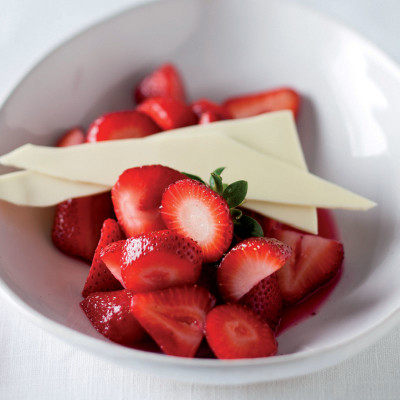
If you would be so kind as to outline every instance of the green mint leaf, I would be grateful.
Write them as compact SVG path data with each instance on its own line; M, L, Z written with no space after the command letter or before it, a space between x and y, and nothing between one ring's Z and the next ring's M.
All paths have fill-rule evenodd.
M263 230L260 224L254 219L248 216L244 215L238 220L234 220L234 231L236 235L243 239L251 237L263 237L264 235Z
M239 209L234 208L230 210L231 215L234 220L236 219L237 220L241 218L242 216L242 211Z
M239 180L229 185L223 192L223 196L227 202L230 209L238 206L242 204L245 199L247 192L248 188L248 184L247 181Z
M220 176L223 171L224 171L226 167L220 167L216 169L212 172Z
M184 172L180 172L185 175L189 178L200 182L204 184L205 185L207 184L199 177L195 175L188 173Z
M210 188L219 194L222 195L223 191L224 191L223 188L222 179L219 175L214 172L211 173L210 182Z
M225 191L225 190L229 185L225 183L223 183L223 191Z

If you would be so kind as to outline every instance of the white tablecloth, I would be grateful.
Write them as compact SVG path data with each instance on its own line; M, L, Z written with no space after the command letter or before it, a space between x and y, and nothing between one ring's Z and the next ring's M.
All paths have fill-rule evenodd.
M0 399L58 399L139 399L143 400L165 399L169 400L224 399L236 400L273 398L286 399L391 399L400 400L400 325L380 341L355 357L335 367L305 377L270 383L231 387L222 387L187 384L160 379L116 367L67 345L28 322L0 295ZM65 39L89 24L140 1L137 0L38 0L0 0L0 103L18 81L39 59ZM328 13L359 31L382 48L400 64L400 0L298 0L297 1Z

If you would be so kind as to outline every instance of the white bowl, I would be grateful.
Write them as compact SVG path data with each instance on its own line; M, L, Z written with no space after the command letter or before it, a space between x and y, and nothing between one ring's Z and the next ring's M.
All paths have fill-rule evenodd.
M306 374L342 361L376 340L399 321L400 292L399 203L400 142L398 132L398 106L400 102L400 74L398 68L382 53L356 34L324 17L294 4L276 1L254 0L245 4L239 0L169 0L135 8L93 27L61 46L35 67L10 96L0 112L0 154L25 143L54 144L56 135L72 125L87 124L104 112L131 107L131 87L142 75L166 60L174 61L183 72L192 99L205 96L218 101L231 95L284 85L296 87L304 97L299 122L299 130L310 169L317 174L378 202L379 206L370 212L336 212L337 220L346 252L345 270L339 285L318 314L281 335L279 341L281 355L273 358L229 361L178 358L129 349L107 341L97 334L79 308L80 294L88 269L86 265L59 253L50 242L51 211L16 207L5 203L0 203L0 287L25 315L48 331L83 350L127 367L162 376L195 382L234 384L281 379Z

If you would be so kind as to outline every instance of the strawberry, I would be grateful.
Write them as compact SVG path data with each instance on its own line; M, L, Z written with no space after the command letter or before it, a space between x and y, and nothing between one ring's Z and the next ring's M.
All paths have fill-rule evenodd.
M221 120L231 119L232 117L228 110L224 107L210 101L206 99L200 99L192 103L191 107L193 111L199 119L199 124L213 122Z
M62 251L70 255L79 256L91 261L100 237L100 231L104 220L112 216L113 212L111 200L109 192L92 196L67 200L57 205L54 218L52 232L52 239L54 244ZM57 143L57 147L66 147L72 145L84 143L84 132L79 128L73 128L65 133L63 137Z
M85 134L81 127L76 127L71 129L64 133L62 137L57 141L56 146L57 147L66 147L68 146L81 144L85 142Z
M147 99L153 97L167 97L176 99L185 102L186 98L184 85L181 77L178 71L174 65L167 63L161 66L143 79L137 86L134 91L134 97L137 103L138 104Z
M298 93L289 88L281 88L279 89L271 90L258 93L244 95L227 99L222 105L232 114L233 118L244 118L253 116L267 112L283 110L291 110L296 118L298 113L300 100Z
M100 239L95 252L90 269L82 294L83 297L87 297L90 293L95 292L115 291L116 290L122 289L120 282L116 279L100 258L100 251L106 246L114 242L124 239L124 236L119 227L118 223L112 219L106 219L103 224L101 231Z
M137 110L149 116L159 126L164 130L174 129L191 125L197 124L198 119L190 107L180 100L169 97L152 97L142 102L137 108Z
M192 240L170 231L164 230L136 236L123 241L116 242L104 249L101 254L101 259L107 266L111 263L114 268L118 263L121 267L121 275L124 287L135 292L146 292L186 284L194 284L200 275L202 259L200 247Z
M246 294L241 298L239 302L251 309L263 319L274 330L276 329L282 316L283 306L282 296L280 290L277 277L275 273L273 273L262 280L257 284Z
M228 205L224 198L205 185L193 179L184 179L170 185L163 194L161 203L162 205L161 214L166 226L170 229L183 235L191 238L199 244L202 250L204 262L212 262L218 260L229 247L231 243L233 235L233 225Z
M151 118L144 114L134 110L127 111L120 111L107 114L104 115L95 120L89 127L86 140L88 142L96 142L109 140L113 140L144 137L162 131Z
M120 225L128 237L157 230L165 229L166 227L161 217L159 209L163 192L170 184L178 180L186 178L186 176L173 169L159 165L152 165L128 169L121 174L112 189L112 199L116 216Z
M216 307L209 312L206 318L206 324L205 333L207 341L216 356L221 359L230 359L249 358L266 357L275 355L277 351L277 344L273 332L265 322L251 310L241 305L235 304L224 304Z
M291 255L291 248L283 243L275 239L269 239L261 237L245 239L232 248L223 259L217 272L217 278L221 294L226 301L236 302L261 281L282 267Z
M105 219L112 217L113 214L112 205L109 192L75 199L69 199L57 205L56 208L52 231L52 239L54 244L62 251L70 255L79 256L91 261L99 241L101 228Z
M132 297L132 293L127 290L121 290L119 291L92 293L80 303L81 308L97 331L112 341L124 345L132 345L137 342L142 340L146 336L145 332L141 326L136 320L131 311L130 306Z
M340 242L318 236L282 229L275 229L273 235L277 238L291 247L293 251L292 256L288 261L284 267L277 272L278 280L282 295L284 300L289 303L297 303L326 283L336 275L342 263L344 256L343 246Z
M131 304L131 310L134 316L160 347L165 354L183 357L193 357L195 354L202 340L204 333L204 327L206 315L210 309L214 306L215 300L211 294L204 288L196 286L184 286L182 287L175 287L159 291L137 294L133 296Z

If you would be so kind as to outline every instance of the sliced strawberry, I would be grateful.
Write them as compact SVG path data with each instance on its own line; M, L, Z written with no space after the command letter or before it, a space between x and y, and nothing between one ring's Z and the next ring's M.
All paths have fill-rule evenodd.
M130 307L132 295L128 290L119 290L121 291L92 293L84 300L80 304L82 309L97 331L109 339L117 343L124 345L132 345L137 342L142 340L146 336L145 332L133 315Z
M232 220L227 202L219 195L211 189L199 182L191 179L185 179L170 185L163 194L161 214L164 221L168 228L183 235L191 238L199 244L202 250L204 262L213 262L221 258L223 254L229 247L231 243L233 235L233 225Z
M122 263L121 258L123 253L126 240L120 240L112 243L102 248L99 255L101 260L114 277L124 288L126 288L123 282L121 273L121 269Z
M113 216L113 212L112 204L109 192L105 193L81 198L67 200L59 204L56 208L52 231L52 239L54 244L62 251L70 255L79 256L91 261L100 238L100 233L104 220Z
M200 275L196 283L198 285L206 288L211 294L217 298L219 295L217 280L217 272L218 264L216 263L208 264L210 263L206 263L202 265L202 266Z
M197 124L198 119L190 107L180 100L169 97L152 97L142 102L137 108L137 110L149 116L159 126L164 130L174 129L191 125Z
M256 285L261 281L282 267L291 255L291 251L290 247L275 239L269 239L261 237L245 239L232 248L223 259L217 272L217 276L220 292L226 301L237 301L252 289Z
M202 340L204 333L204 327L206 315L210 309L214 306L215 300L211 294L204 288L196 286L185 286L170 288L165 290L134 295L132 299L131 308L132 312L138 321L157 343L165 354L183 357L193 357L195 354Z
M116 216L120 225L128 237L157 230L165 229L166 227L161 217L159 209L163 192L170 184L178 180L186 178L186 176L173 169L159 165L152 165L128 169L121 174L112 189L112 199Z
M107 266L111 263L115 268L118 257L121 268L121 275L124 286L128 289L140 293L186 284L194 284L199 277L201 270L202 257L200 248L193 240L170 231L164 230L136 236L123 241L117 242L105 248L101 254L101 258Z
M85 134L82 128L78 127L76 127L71 129L64 133L62 137L57 141L56 146L57 147L64 147L81 144L85 142Z
M224 304L216 307L209 312L206 318L206 325L205 332L206 338L211 348L216 356L221 359L230 359L249 358L266 357L275 355L277 351L277 343L273 333L268 324L252 311L244 306L236 304Z
M127 111L119 111L103 115L94 121L89 128L86 140L88 142L97 142L102 141L144 137L161 131L160 127L156 125L151 118L144 114L134 110Z
M153 97L167 97L176 99L185 102L186 98L183 81L176 67L172 64L166 63L161 66L143 79L137 86L134 91L134 96L137 103L138 104L144 100Z
M95 251L91 266L82 294L83 297L87 297L90 293L97 292L115 291L116 290L122 289L120 282L116 279L100 258L101 250L106 246L114 242L124 239L124 235L120 229L118 223L112 219L106 219L103 224L99 242Z
M199 119L199 123L213 122L221 120L231 119L232 117L229 111L224 107L208 100L209 99L200 99L192 103L191 107L193 111Z
M200 116L198 124L210 124L208 123L216 122L222 120L217 115L209 111L207 112L205 112Z
M253 116L267 112L285 110L291 110L296 118L299 108L300 98L297 92L289 88L281 88L279 89L271 90L258 93L244 95L227 99L222 105L232 114L233 118L244 118Z
M246 294L240 299L240 303L251 309L263 319L274 330L276 329L282 316L283 306L282 297L276 274L275 273L266 277L257 284Z
M294 231L279 229L275 229L273 235L277 238L291 247L293 251L292 256L288 261L284 267L279 270L277 274L279 283L283 298L288 303L297 303L326 283L336 275L341 266L344 256L343 246L340 242L313 235L305 234Z

